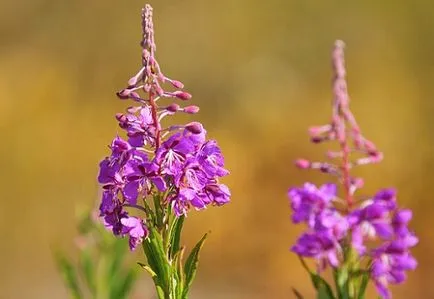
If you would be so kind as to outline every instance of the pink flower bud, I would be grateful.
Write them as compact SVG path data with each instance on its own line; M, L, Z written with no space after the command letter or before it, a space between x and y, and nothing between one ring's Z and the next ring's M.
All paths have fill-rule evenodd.
M184 84L182 82L175 80L171 80L171 84L176 88L180 89L184 88Z
M331 173L332 171L332 169L329 164L324 163L323 162L319 168L320 171L324 173Z
M191 122L185 126L185 129L194 134L199 134L201 133L203 128L201 124L197 122Z
M180 108L180 106L178 104L174 103L172 103L172 104L166 107L165 109L170 112L174 112L173 113L178 111Z
M374 152L376 151L376 147L374 143L370 141L365 139L364 141L364 145L368 151Z
M371 158L372 163L377 163L381 161L382 161L383 157L383 154L382 153L377 151L378 152L373 152L369 153L369 154Z
M136 92L131 92L130 94L130 98L134 99L135 100L139 100L141 99L139 94Z
M297 167L301 169L307 169L309 168L311 164L310 161L309 161L305 159L297 159L295 163L296 167Z
M164 94L164 90L160 87L162 86L156 86L156 92L158 96L163 96Z
M137 77L133 77L129 79L128 82L128 86L133 87L131 86L135 86L138 80L138 79Z
M147 49L143 49L142 54L142 58L146 60L150 57L150 53Z
M199 112L200 108L197 106L191 105L193 106L187 106L183 108L183 111L186 113L190 114L194 114L198 112Z
M124 89L116 93L119 98L122 99L128 99L131 92L131 90L129 89Z
M323 141L324 139L323 137L319 137L315 136L311 138L311 142L315 143L319 143Z
M358 178L353 178L351 183L358 189L362 188L364 185L364 180L362 178L356 177Z
M191 99L192 96L189 93L181 91L176 91L172 93L174 94L173 95L179 99L186 101L187 100Z
M116 113L116 116L115 116L118 121L122 123L126 121L127 119L127 118L124 114L120 113Z

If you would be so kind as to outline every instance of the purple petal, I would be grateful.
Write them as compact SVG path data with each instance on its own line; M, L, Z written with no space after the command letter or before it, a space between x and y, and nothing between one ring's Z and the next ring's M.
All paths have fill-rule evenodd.
M339 261L336 254L336 251L330 251L327 256L328 256L328 260L331 265L336 268L339 266Z
M134 217L126 217L121 219L121 223L125 226L129 228L133 228L140 224L141 222L138 218Z
M391 298L391 294L388 288L387 287L387 283L386 285L379 281L375 281L375 285L378 292L383 299L389 299Z
M124 188L123 191L124 198L132 205L136 205L137 203L138 191L140 186L139 181L133 181L128 183L127 183Z
M387 223L381 222L374 222L376 223L372 223L372 224L374 227L377 235L384 239L390 239L393 235L393 229L391 225Z
M128 141L131 146L136 147L142 147L145 143L145 138L144 134L137 133L129 137Z
M165 181L162 177L158 176L154 176L156 177L152 177L151 180L158 189L159 191L163 191L167 190L167 186Z
M116 200L114 195L111 190L108 190L103 192L102 200L100 206L100 210L102 214L111 213L113 212L116 206Z

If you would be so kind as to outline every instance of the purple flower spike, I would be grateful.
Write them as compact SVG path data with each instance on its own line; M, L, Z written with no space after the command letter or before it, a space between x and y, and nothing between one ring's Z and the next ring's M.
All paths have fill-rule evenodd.
M135 249L148 234L145 224L148 217L148 205L141 203L150 199L154 200L153 208L162 210L157 216L169 220L168 213L173 213L177 216L187 215L190 209L202 210L211 205L220 206L230 202L230 192L227 186L220 183L219 179L229 173L224 166L224 157L215 140L207 140L207 132L201 122L191 121L186 124L180 124L165 126L163 120L180 112L193 115L199 112L200 108L194 105L183 106L182 101L190 100L193 96L184 90L184 86L180 81L169 78L163 73L157 60L152 17L152 6L146 5L142 12L143 35L141 57L142 65L128 81L127 86L116 94L122 100L131 99L135 106L128 107L125 113L117 113L116 118L121 129L125 131L127 138L115 137L110 146L111 154L100 162L98 181L102 186L103 191L100 206L100 215L106 226L117 236L129 235L131 251ZM129 217L126 209L138 209L142 214L138 217ZM161 220L148 223L162 223Z
M301 257L311 257L317 261L319 270L323 270L328 263L338 270L333 272L338 294L355 292L360 297L364 297L366 288L357 289L361 286L359 278L367 279L369 274L381 297L392 298L388 285L402 283L406 278L406 271L415 269L418 265L415 259L410 253L410 249L418 243L418 239L408 226L413 215L411 210L398 208L396 189L384 188L371 197L360 197L356 192L365 186L364 179L350 173L357 166L381 162L383 156L374 143L363 136L361 129L350 109L350 98L347 87L344 53L344 42L336 41L332 56L334 74L333 81L333 102L332 115L330 123L318 126L312 126L309 131L310 140L315 144L331 142L336 142L338 145L326 151L326 161L314 161L307 159L296 159L295 166L300 169L313 169L333 177L340 183L338 195L336 184L328 184L318 188L309 182L300 188L291 188L288 193L291 206L293 223L307 223L307 228L291 249ZM315 282L315 289L319 289Z

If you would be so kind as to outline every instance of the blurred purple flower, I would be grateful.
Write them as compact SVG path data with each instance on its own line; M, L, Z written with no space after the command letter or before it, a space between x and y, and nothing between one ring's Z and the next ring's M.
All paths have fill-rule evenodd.
M378 236L384 239L390 239L393 235L393 229L391 223L390 212L384 205L374 202L362 208L356 210L349 214L348 219L350 224L353 228L353 230L365 237L373 239Z
M340 245L333 235L332 235L327 232L319 232L317 233L306 233L302 234L295 244L291 249L294 252L300 256L305 257L310 257L314 258L317 262L318 267L318 271L322 271L326 266L328 264L335 268L339 266L339 256L341 255L342 249Z
M305 183L302 188L293 188L289 189L288 194L293 212L292 219L294 223L299 223L304 221L308 223L309 227L314 228L316 216L325 209L331 206L331 202L336 195L336 185L332 184L325 184L318 189L316 186L310 183Z
M371 276L374 281L378 292L385 299L392 297L388 288L388 284L399 284L405 281L406 277L405 271L414 270L417 266L417 262L413 256L409 252L409 248L417 244L417 240L413 235L410 242L407 240L396 240L384 245L373 251L373 258L371 268Z

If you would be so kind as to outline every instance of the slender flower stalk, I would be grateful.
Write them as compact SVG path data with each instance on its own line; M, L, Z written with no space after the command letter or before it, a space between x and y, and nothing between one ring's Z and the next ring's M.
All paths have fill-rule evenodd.
M206 237L206 233L193 249L184 264L183 261L184 248L180 246L180 238L184 220L191 208L202 210L210 206L222 206L230 201L230 192L227 186L219 182L219 178L227 175L228 171L224 167L224 158L216 141L206 139L206 131L201 123L193 122L183 125L164 126L163 121L166 117L179 113L196 114L200 108L192 105L181 107L177 102L191 100L191 95L183 90L183 84L166 76L162 71L155 55L156 49L152 17L153 11L149 4L142 9L142 24L143 32L141 61L142 65L136 74L128 80L127 87L118 92L117 96L123 100L131 99L136 104L126 109L126 113L117 113L116 117L120 127L126 131L127 140L116 135L110 146L111 155L101 161L98 180L102 185L103 192L100 207L100 215L105 225L117 237L129 236L130 249L134 250L141 244L147 259L147 264L140 263L151 275L154 281L159 299L169 299L187 298L197 268L199 252ZM172 101L167 104L160 103L168 100ZM167 89L165 85L170 85L172 89Z
M406 279L405 271L416 269L417 263L409 249L417 244L418 239L407 226L413 215L411 210L398 208L395 188L381 189L373 196L363 199L355 193L364 186L363 178L352 176L351 171L356 166L380 162L383 156L374 143L365 138L350 109L347 88L344 55L344 42L336 41L332 56L332 60L334 72L333 91L334 96L331 122L327 125L311 127L309 132L312 143L318 143L336 141L340 146L340 151L328 151L326 157L332 161L319 162L299 158L295 164L300 169L315 169L332 176L337 179L344 198L339 198L338 185L331 183L318 187L311 183L306 183L301 187L291 188L288 192L292 212L292 222L297 223L305 222L308 230L301 235L291 250L299 256L303 266L309 273L320 298L364 298L368 282L373 281L381 298L392 298L388 288L389 284L400 284ZM323 279L322 274L327 266L331 266L335 283L335 290ZM303 259L307 257L315 259L317 266L316 271L310 271ZM300 295L296 290L296 296Z

